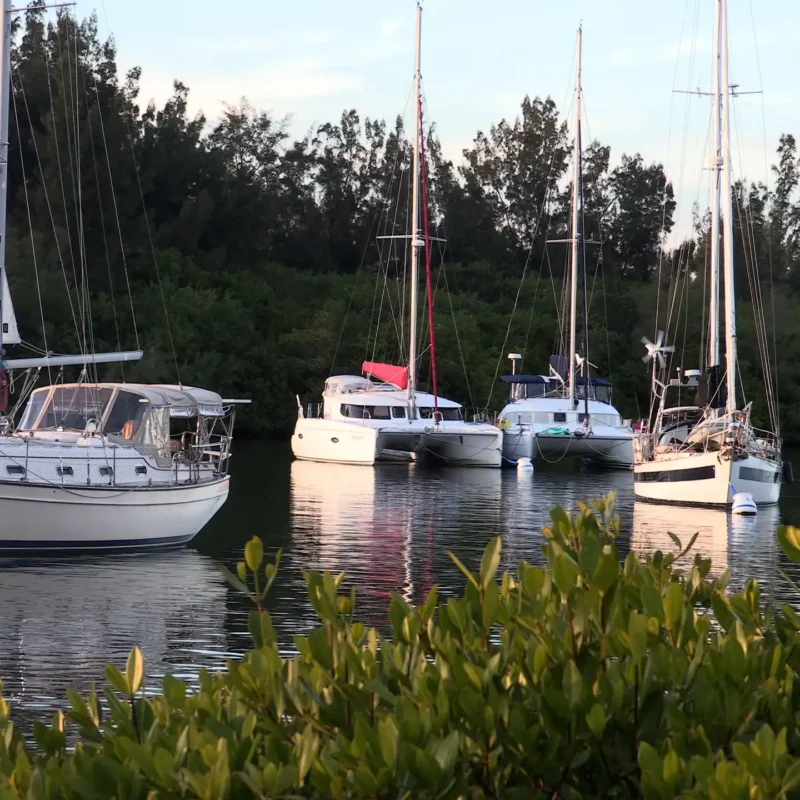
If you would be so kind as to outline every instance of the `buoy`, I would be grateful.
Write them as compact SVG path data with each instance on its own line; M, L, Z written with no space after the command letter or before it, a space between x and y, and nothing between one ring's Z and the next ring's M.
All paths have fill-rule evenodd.
M741 492L733 494L732 505L732 513L740 515L753 516L757 515L757 506L750 493Z
M523 457L517 460L517 472L526 472L533 471L533 464L531 459L527 457Z

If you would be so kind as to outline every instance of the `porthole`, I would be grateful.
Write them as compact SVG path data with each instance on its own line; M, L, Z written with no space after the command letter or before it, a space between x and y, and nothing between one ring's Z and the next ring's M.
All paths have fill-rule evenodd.
M143 475L147 474L147 467L142 465L139 465L135 467L135 474L138 475Z
M339 441L339 439L335 437L332 437L331 440L332 443L338 443Z
M303 438L303 434L301 432L299 435L298 433L298 438L301 439Z

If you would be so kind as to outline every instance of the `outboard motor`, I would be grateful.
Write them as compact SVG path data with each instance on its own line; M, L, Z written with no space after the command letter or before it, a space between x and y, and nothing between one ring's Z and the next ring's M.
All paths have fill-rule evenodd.
M788 460L783 460L782 465L782 480L784 484L789 484L793 483L793 470L791 462Z

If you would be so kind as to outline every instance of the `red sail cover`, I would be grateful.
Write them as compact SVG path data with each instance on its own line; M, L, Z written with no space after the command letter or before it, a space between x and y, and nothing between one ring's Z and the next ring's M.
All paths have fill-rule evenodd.
M387 383L393 384L402 389L406 389L408 385L408 368L400 366L375 362L363 362L362 367L362 372Z

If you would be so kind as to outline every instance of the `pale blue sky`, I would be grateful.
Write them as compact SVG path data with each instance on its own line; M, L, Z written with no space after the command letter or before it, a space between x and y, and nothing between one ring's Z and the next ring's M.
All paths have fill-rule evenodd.
M428 105L447 153L456 160L478 130L517 113L523 94L552 95L561 109L570 87L575 31L581 20L584 27L584 88L588 133L611 146L613 161L623 152L642 152L646 160L662 159L679 191L681 228L688 226L693 200L706 204L701 151L708 129L708 100L672 94L672 88L707 88L710 69L712 0L491 0L425 0L423 19L423 71ZM138 63L143 68L142 99L165 100L176 77L191 88L192 110L202 109L211 120L219 114L223 101L234 102L244 95L257 107L291 115L298 135L313 125L338 118L344 108L355 107L363 116L392 118L405 109L412 77L414 0L240 0L226 4L212 0L78 0L78 13L98 12L101 33L115 35L123 69ZM793 0L729 0L732 80L744 90L760 88L758 53L765 94L736 100L735 159L749 179L763 179L781 131L800 133L800 90L797 86L800 39L800 4Z

